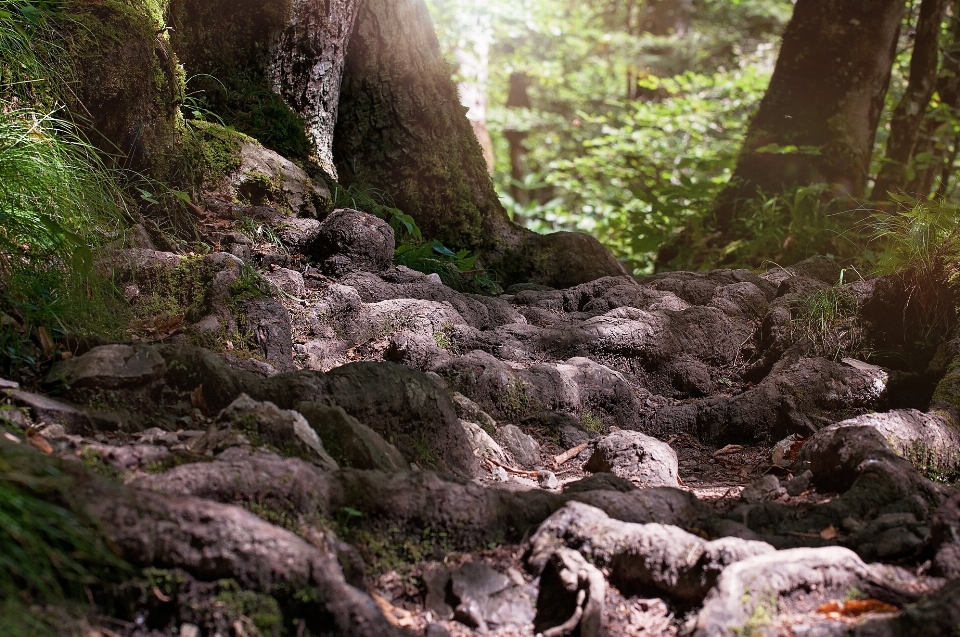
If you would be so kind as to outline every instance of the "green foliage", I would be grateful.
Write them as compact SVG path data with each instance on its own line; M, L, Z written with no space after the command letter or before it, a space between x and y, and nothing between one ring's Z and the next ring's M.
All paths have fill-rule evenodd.
M477 255L473 255L467 250L454 251L438 240L426 241L414 218L393 206L388 196L379 190L352 184L348 189L337 185L334 189L334 207L355 209L373 214L388 222L394 230L397 244L394 263L428 274L437 273L444 284L457 290L492 295L500 294L502 290L493 274L478 266Z
M589 431L596 433L602 433L603 429L603 424L601 419L593 414L589 411L584 411L581 416L580 422L583 427Z
M116 581L129 573L129 567L113 553L96 524L76 509L75 480L60 470L57 465L37 454L0 444L0 530L0 599L19 599L23 601L54 602L63 598L85 599L85 587Z
M283 614L277 600L270 596L263 594L241 589L234 580L220 580L218 584L219 591L215 599L222 604L223 612L229 617L245 617L249 618L260 635L264 637L279 637L284 634Z
M124 324L125 310L113 285L94 269L94 254L106 241L120 237L124 210L117 185L98 160L92 148L77 136L75 129L65 121L27 109L9 109L9 104L0 103L0 310L10 318L0 322L0 372L11 373L14 368L34 365L50 351L39 352L29 337L41 326L56 339L68 333L85 335L118 336Z
M902 194L889 194L895 205L895 210L875 212L865 224L872 250L866 255L874 264L877 274L888 274L910 270L916 271L924 276L932 277L938 266L938 260L952 235L957 231L960 214L957 204L944 200L928 200Z

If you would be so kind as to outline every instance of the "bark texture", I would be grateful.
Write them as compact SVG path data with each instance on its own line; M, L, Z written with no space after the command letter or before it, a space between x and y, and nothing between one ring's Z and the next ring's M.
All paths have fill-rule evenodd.
M205 98L212 100L242 120L232 123L256 136L258 129L250 130L249 118L259 116L248 112L233 113L251 109L251 96L274 91L286 106L279 105L258 115L269 120L256 125L276 128L275 134L281 138L295 135L296 131L282 130L289 116L279 114L276 109L289 107L301 119L310 144L307 154L314 155L322 168L332 176L336 175L332 157L332 141L337 112L340 82L346 49L360 0L307 0L229 1L173 0L169 7L170 22L174 29L172 42L189 75L209 74L221 81L208 85L202 76L197 80ZM259 139L268 146L277 140ZM227 96L214 97L225 91Z
M336 128L334 154L343 184L360 183L384 190L392 198L394 206L415 217L425 236L437 238L449 245L474 249L488 247L509 223L490 181L481 150L451 78L451 69L442 57L427 8L421 0L368 0L361 8L348 50L340 97L340 117Z
M269 73L275 89L295 111L304 118L308 134L314 142L317 158L322 168L333 177L337 176L333 158L333 133L338 114L340 84L348 42L361 0L294 0L289 21L280 35L272 54Z
M733 219L739 201L756 195L758 190L771 195L792 187L820 183L832 184L838 192L858 196L864 192L873 142L889 80L904 7L903 0L857 0L853 2L798 0L791 20L784 35L782 49L768 90L750 127L731 186L719 197L716 213L721 230Z
M916 145L925 113L934 91L937 79L939 39L941 26L948 0L924 0L921 5L916 31L913 53L911 59L909 85L894 113L890 126L890 136L887 144L885 161L877 177L871 197L875 200L886 199L888 191L895 193L903 188L908 178L908 164Z

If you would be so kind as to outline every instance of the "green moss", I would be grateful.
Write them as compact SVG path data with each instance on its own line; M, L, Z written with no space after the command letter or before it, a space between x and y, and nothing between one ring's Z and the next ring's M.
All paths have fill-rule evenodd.
M241 150L244 143L256 143L253 139L243 134L214 123L196 120L192 120L185 129L181 154L181 161L177 177L178 181L193 188L212 187L219 185L225 178L239 170L242 163Z
M154 269L137 273L137 279L142 292L133 302L134 312L141 320L164 314L171 316L184 315L186 321L195 322L208 314L210 309L209 289L218 266L205 261L201 256L187 256L174 269Z
M105 462L97 449L85 448L80 455L81 460L85 466L104 477L117 481L122 481L122 472Z
M958 420L960 416L960 362L955 361L948 368L947 372L937 385L931 400L931 405L933 412L942 415L948 423L955 428L960 428Z
M179 109L184 100L183 72L170 46L163 20L164 4L148 0L105 0L95 3L72 0L66 3L63 17L60 21L66 55L74 81L68 96L70 111L79 117L94 143L117 159L117 164L147 171L159 179L168 175L176 153L181 118Z
M505 394L504 399L500 406L502 412L507 419L518 422L528 415L533 409L535 404L533 399L529 395L526 385L522 380L516 379L510 383Z
M269 595L241 589L235 580L219 580L218 585L219 591L215 599L222 607L222 612L229 617L234 618L246 617L251 620L259 633L264 637L281 637L284 633L283 613L277 600Z

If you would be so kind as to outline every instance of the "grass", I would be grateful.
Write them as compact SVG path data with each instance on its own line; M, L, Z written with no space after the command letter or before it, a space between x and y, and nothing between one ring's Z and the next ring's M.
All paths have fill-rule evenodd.
M87 589L105 582L115 582L130 574L130 568L111 549L96 523L77 511L74 479L60 470L56 464L35 453L0 444L0 533L0 599L28 605L32 603L56 603L63 600L86 601Z
M790 307L792 316L791 325L793 341L805 340L811 345L812 354L836 360L847 354L851 354L857 351L863 341L863 332L858 323L858 310L856 300L844 287L841 280L838 284L802 297L792 302Z

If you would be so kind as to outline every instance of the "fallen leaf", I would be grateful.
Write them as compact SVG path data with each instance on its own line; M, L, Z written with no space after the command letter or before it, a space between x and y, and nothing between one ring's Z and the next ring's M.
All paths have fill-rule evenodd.
M170 597L165 595L158 587L154 586L152 590L155 597L160 601L164 603L167 603L171 601Z
M56 346L49 332L46 327L41 326L36 329L38 339L39 339L44 356L48 356L52 353Z
M794 441L789 450L787 457L791 461L796 459L799 453L808 440L806 439L799 439Z
M898 612L898 608L888 603L873 599L866 599L864 600L851 600L844 602L832 601L822 605L816 609L816 613L827 615L835 615L839 617L858 617L870 613L889 613Z
M821 531L819 535L822 539L827 540L834 540L839 536L837 529L831 525Z
M203 391L203 385L201 384L191 392L191 406L200 410L205 416L209 411L209 410Z
M729 444L724 447L718 450L713 453L713 457L717 457L723 455L735 453L743 450L743 445Z
M49 455L53 453L53 449L49 442L33 427L29 427L26 431L27 440L35 447L43 453Z
M14 435L8 432L4 432L4 437L11 442L15 443L16 444L20 444L21 440Z

